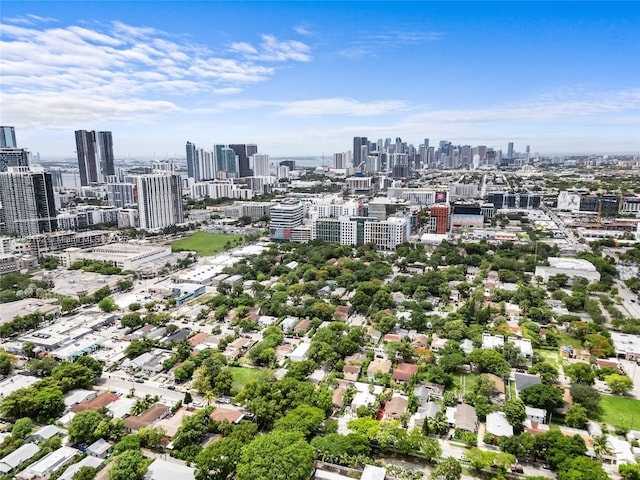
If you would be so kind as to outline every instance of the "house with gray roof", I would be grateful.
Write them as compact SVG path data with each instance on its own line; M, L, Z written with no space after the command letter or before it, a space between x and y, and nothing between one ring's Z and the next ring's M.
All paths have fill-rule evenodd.
M514 377L515 379L516 394L519 397L521 391L529 387L534 385L541 384L541 377L537 375L533 375L520 373L515 373Z
M40 448L36 445L32 443L26 443L11 453L0 459L0 474L4 475L8 474L30 459L40 451Z

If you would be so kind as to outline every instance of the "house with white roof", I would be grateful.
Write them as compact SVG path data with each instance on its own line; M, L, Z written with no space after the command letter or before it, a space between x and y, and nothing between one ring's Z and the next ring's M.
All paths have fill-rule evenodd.
M5 475L13 471L25 462L30 459L40 451L40 448L36 445L32 443L26 443L11 453L0 459L0 474Z

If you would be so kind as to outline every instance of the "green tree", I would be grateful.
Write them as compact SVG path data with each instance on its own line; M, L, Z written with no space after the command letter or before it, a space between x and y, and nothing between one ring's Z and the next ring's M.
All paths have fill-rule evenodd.
M619 464L618 470L621 476L626 480L640 480L640 465L636 464Z
M0 375L7 375L11 372L12 366L12 359L9 355L4 353L0 353Z
M549 411L562 407L564 404L562 389L544 384L539 384L524 388L520 394L521 400L527 405L538 408L543 408Z
M593 388L587 385L577 384L573 384L570 389L570 393L575 403L578 403L586 409L589 416L594 416L598 414L600 409L600 403L601 397L600 393Z
M143 455L140 451L132 450L127 450L114 458L109 473L109 480L143 480L147 469L152 460L145 457Z
M141 447L140 437L136 434L124 436L114 447L113 454L114 456L118 456L122 453L129 450L135 451L139 451Z
M69 425L68 431L70 440L75 443L81 443L90 444L97 440L96 431L99 425L103 420L103 416L96 411L90 410L85 410L76 414Z
M94 370L80 363L71 363L66 361L61 363L52 370L51 377L55 380L62 390L64 392L78 388L83 388L88 389L92 387L94 383Z
M97 473L96 469L92 467L83 466L77 471L76 471L72 477L72 480L92 480L96 477Z
M78 358L75 363L85 367L90 368L93 373L94 378L100 378L102 374L103 370L102 364L99 361L92 357L86 355Z
M301 405L287 413L284 417L276 421L274 425L274 429L280 429L286 431L296 430L301 432L305 437L309 437L317 432L325 417L324 412L319 408L307 405Z
M527 417L525 409L525 405L523 401L519 399L510 399L505 402L503 406L503 412L505 413L508 423L519 430Z
M118 307L114 300L110 298L104 298L98 302L98 306L103 312L108 313L118 310Z
M494 350L480 349L476 349L469 355L469 359L477 368L480 373L491 373L504 378L509 374L511 368L509 364L500 353Z
M610 478L603 469L600 463L584 456L569 459L559 466L558 476L558 480L607 480Z
M257 437L242 449L241 457L237 465L236 480L253 480L257 478L264 480L307 480L314 468L314 449L306 442L301 432L276 430L267 434Z
M618 394L623 395L627 393L633 389L633 381L628 377L623 375L617 374L612 374L605 377L605 381L608 386L613 394Z
M596 374L589 364L580 362L565 366L564 371L565 375L572 379L572 383L576 383L586 385L593 385L595 381Z
M462 473L462 469L461 465L459 461L452 457L448 457L438 463L438 465L432 473L431 476L432 479L443 480L460 480Z
M540 375L542 382L547 384L551 384L558 380L559 374L557 367L547 362L540 362L533 365L529 369L529 374L536 374Z
M25 342L22 347L22 353L25 357L30 358L35 358L35 352L36 346L34 342Z
M74 298L70 297L64 297L60 299L60 303L61 311L64 312L68 312L73 310L80 306L80 302Z
M33 430L33 424L30 418L19 418L15 423L11 431L11 440L25 440L30 434Z
M249 422L244 422L235 427L229 435L216 442L209 445L197 455L195 462L196 469L195 474L197 480L227 480L231 474L235 472L237 463L239 461L243 447L252 441L257 434L257 425Z
M568 410L565 417L565 421L566 425L573 428L577 428L582 429L585 427L588 420L587 411L583 406L578 403L574 403Z

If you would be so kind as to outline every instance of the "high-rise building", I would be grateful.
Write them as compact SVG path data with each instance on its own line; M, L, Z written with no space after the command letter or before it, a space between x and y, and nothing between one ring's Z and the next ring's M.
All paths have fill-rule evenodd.
M270 237L272 241L291 241L292 230L297 227L303 224L305 212L304 205L298 200L288 199L271 208Z
M211 151L206 151L201 148L197 148L197 164L196 173L197 171L196 181L210 180L215 179L215 170L214 153Z
M439 234L445 234L449 231L450 209L449 204L438 204L430 207L430 224L429 229L430 233Z
M131 183L107 183L106 188L108 204L110 206L121 208L125 208L137 204L137 192L136 185Z
M216 178L220 179L229 178L237 178L239 169L238 161L238 157L235 151L227 145L216 144L214 147L214 157Z
M136 176L136 188L138 196L138 200L140 227L147 230L155 230L182 223L184 222L181 179L179 175L164 173L158 173L147 175Z
M111 132L106 131L100 132L80 130L75 132L76 144L76 149L80 173L81 185L86 186L92 183L99 183L104 182L106 176L115 174L114 158Z
M0 198L3 206L7 231L23 237L36 234L55 231L57 228L56 213L51 175L41 168L19 167L9 167L7 172L0 173Z
M8 167L24 167L29 166L29 153L26 149L10 147L0 148L0 172L6 172Z
M347 154L348 153L344 152L333 153L333 168L338 169L342 169L346 168L347 164Z
M197 154L196 145L188 141L186 145L187 174L188 178L196 179L197 158Z
M0 126L0 148L17 148L17 145L15 133L15 128L12 126Z
M253 176L260 177L266 177L270 176L269 155L265 154L258 154L256 153L252 155L253 169Z
M249 163L249 157L257 153L258 149L256 144L230 144L229 147L234 151L238 158L238 171L239 177L247 177L252 176L252 174Z
M357 168L365 160L368 155L368 137L354 137L353 142L353 167Z
M507 160L511 160L515 157L513 155L514 153L514 146L513 142L509 142L508 145L507 156Z

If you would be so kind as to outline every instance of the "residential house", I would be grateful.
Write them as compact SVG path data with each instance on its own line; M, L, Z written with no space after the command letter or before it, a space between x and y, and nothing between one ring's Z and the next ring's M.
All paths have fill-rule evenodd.
M87 455L101 459L106 459L109 455L113 449L113 445L101 438L93 443L87 447L86 452Z
M16 475L16 478L23 480L43 480L47 479L53 474L72 461L76 456L80 454L80 451L70 447L64 446L52 452L51 452Z
M75 473L83 467L92 468L96 470L100 468L103 464L105 460L95 457L91 456L87 456L79 461L69 466L64 472L57 480L72 480Z
M340 408L343 406L344 402L344 394L346 393L347 389L347 388L343 386L340 386L335 388L332 394L332 404L334 408Z
M352 381L354 382L358 380L361 371L361 367L356 365L345 365L343 368L344 379L347 380Z
M497 411L491 413L486 416L486 431L495 436L496 437L513 437L513 426L508 423L505 413Z
M491 395L491 398L499 403L503 403L505 400L505 384L503 379L498 376L494 374L488 373L484 373L486 374L481 374L481 377L485 377L492 381L495 387L494 395Z
M165 432L165 436L170 439L171 439L175 436L185 417L195 414L184 407L182 407L172 416L163 418L163 419L156 423L156 426L162 428Z
M97 411L120 399L119 396L111 392L104 392L91 400L77 404L76 406L72 408L72 412L77 413L86 410L92 410Z
M402 397L397 396L386 402L384 409L384 419L396 420L400 419L405 413L407 410L408 404L408 400Z
M527 419L538 423L539 424L546 424L547 411L544 409L525 406L525 410Z
M369 365L367 369L367 375L370 380L374 378L376 374L388 374L390 371L393 363L389 360L379 359L375 358Z
M418 373L418 366L414 364L404 363L399 363L394 371L392 376L393 380L399 383L404 383L409 381L412 377Z
M38 446L32 443L25 443L17 449L0 459L0 474L5 475L10 473L37 454L41 450Z
M439 384L428 382L426 382L419 385L414 388L414 394L419 403L423 404L423 405L433 400L441 400L445 390L445 386Z
M235 409L230 408L218 407L211 414L211 419L218 422L226 421L230 423L235 424L239 423L245 415L243 411Z
M366 355L364 353L358 352L351 355L349 356L344 359L345 364L351 365L356 364L360 364L364 363L368 359Z
M56 436L64 437L64 432L55 426L53 425L48 425L41 427L28 437L26 441L31 442L39 443L45 440L48 440Z
M519 397L521 391L531 386L536 385L541 383L541 376L519 373L515 373L514 375L516 391L516 395Z
M427 335L421 334L417 334L411 343L412 346L416 348L427 348L429 344L429 338Z
M419 407L414 415L414 422L417 427L421 426L427 420L433 418L442 410L442 406L438 403L434 402L427 402L427 403Z
M481 349L495 349L499 347L504 347L504 335L492 335L488 333L482 333L482 344Z
M291 362L300 362L308 359L308 356L311 344L309 343L300 343L293 352L289 356Z
M431 351L435 353L436 353L445 348L446 344L449 340L445 338L441 338L435 334L434 334L432 338L431 347Z
M295 325L294 330L297 332L302 332L305 334L310 330L311 324L310 320L306 319L303 319Z
M376 329L372 326L370 326L367 331L367 335L369 335L372 344L377 345L380 341L382 337L382 336L381 332Z
M148 467L143 480L174 480L178 479L183 480L195 480L195 476L194 469L190 467L160 459L155 459Z
M170 410L169 407L160 403L156 403L140 415L136 416L130 416L124 420L126 430L130 433L137 433L142 428L153 426L156 422L167 416Z
M478 420L476 412L475 407L467 404L459 404L455 409L453 426L454 426L463 430L474 432L477 430Z

